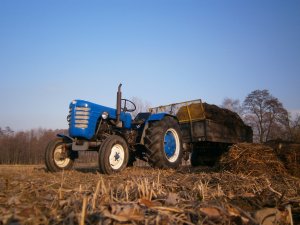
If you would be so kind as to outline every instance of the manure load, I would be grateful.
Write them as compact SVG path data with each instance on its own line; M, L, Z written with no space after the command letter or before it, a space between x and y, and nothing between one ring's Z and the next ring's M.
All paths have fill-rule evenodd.
M222 155L221 159L219 164L221 169L229 171L236 173L241 173L248 174L254 176L268 175L277 177L278 176L286 176L288 173L283 162L279 158L276 153L274 149L268 146L263 144L245 143L240 143L232 146L229 151Z
M188 107L184 106L180 107L176 115L180 122L181 121L189 121L189 114L190 114L192 120L201 119L208 119L223 123L234 123L240 125L244 125L244 123L237 113L234 112L227 109L221 108L215 105L199 102L201 103L193 103L188 106ZM189 108L189 112L188 111Z
M252 130L249 126L245 125L243 121L238 114L227 109L221 108L215 105L213 105L199 101L184 105L178 108L176 115L183 130L184 135L183 135L185 139L189 139L193 141L207 141L225 143L252 142Z
M300 143L297 143L279 140L272 140L265 143L265 144L273 148L277 155L284 164L285 167L291 175L298 177L300 177Z

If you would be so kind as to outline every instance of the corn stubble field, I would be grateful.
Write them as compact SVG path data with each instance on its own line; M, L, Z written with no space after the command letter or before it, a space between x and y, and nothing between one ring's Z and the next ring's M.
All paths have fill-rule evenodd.
M99 174L96 167L84 167L77 165L74 170L57 173L48 173L43 166L0 166L0 224L265 224L300 224L300 190L299 167L299 149L286 157L279 158L274 149L263 145L253 144L239 144L233 146L221 159L219 164L212 168L204 167L193 168L187 165L183 166L177 170L160 170L145 166L137 166L129 168L118 174L108 175Z

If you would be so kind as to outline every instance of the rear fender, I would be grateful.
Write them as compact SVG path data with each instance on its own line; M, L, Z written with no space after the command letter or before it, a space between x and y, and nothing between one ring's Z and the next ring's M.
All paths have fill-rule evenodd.
M74 143L74 139L67 135L61 134L57 134L56 136L63 139L64 141L69 142L73 144ZM70 150L69 153L71 155L69 155L72 160L73 158L73 160L78 158L79 156L78 152L76 151L72 151L72 148L71 150L70 148L71 152ZM70 146L71 148L71 145Z
M166 113L159 113L155 114L152 114L148 119L145 124L142 134L140 141L140 144L144 145L144 141L145 133L148 128L150 123L152 122L159 121L166 117L167 116L173 117L174 118L178 121L177 117L174 116Z
M147 122L154 121L159 121L163 119L166 115L170 115L166 113L156 113L158 114L153 114L148 118Z

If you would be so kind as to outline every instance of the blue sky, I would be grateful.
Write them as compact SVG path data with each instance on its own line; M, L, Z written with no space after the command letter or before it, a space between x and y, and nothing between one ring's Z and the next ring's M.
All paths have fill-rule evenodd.
M218 0L140 0L98 1L54 0L44 1L0 0L0 127L10 126L14 130L23 130L40 127L47 128L67 128L66 116L68 112L68 104L73 99L84 99L112 107L115 105L116 91L119 82L123 83L123 97L136 97L149 102L154 106L201 98L206 102L219 105L225 97L243 100L247 94L256 89L267 89L284 104L289 111L300 111L300 1L252 0L244 1Z

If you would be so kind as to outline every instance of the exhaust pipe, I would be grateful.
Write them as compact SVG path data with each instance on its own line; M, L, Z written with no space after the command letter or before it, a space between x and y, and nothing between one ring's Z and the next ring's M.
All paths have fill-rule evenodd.
M120 83L118 87L117 97L116 108L116 124L119 124L120 120L121 108L121 100L122 96L121 89L122 84Z

